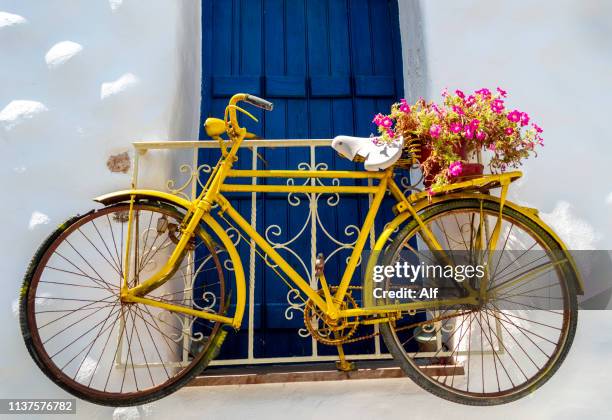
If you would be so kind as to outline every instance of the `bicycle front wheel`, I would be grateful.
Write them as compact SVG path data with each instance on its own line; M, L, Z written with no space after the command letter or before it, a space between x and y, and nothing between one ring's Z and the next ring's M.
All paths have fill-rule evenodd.
M427 391L451 401L471 405L492 405L506 403L522 397L538 388L554 374L566 356L574 337L577 321L576 274L568 263L564 262L560 246L550 234L526 215L506 206L503 210L502 224L492 266L488 267L488 298L477 305L456 305L451 301L392 323L381 325L381 331L387 347L407 375ZM424 222L451 259L460 258L464 261L487 261L490 255L484 255L499 217L499 204L491 200L474 198L449 201L426 209L422 215ZM401 230L385 253L384 265L393 265L403 261L426 260L432 258L423 236L422 228L413 220ZM387 287L393 288L393 279L387 279ZM471 285L476 291L480 288L477 282Z
M65 223L44 242L34 257L25 277L20 302L20 318L23 336L29 352L42 371L57 384L74 395L94 403L117 406L142 404L162 397L178 389L208 364L220 324L152 306L122 302L119 296L124 271L129 264L129 286L134 286L154 273L163 265L176 246L183 214L172 207L157 203L137 203L133 207L133 220L131 252L126 262L129 204L112 205L74 218ZM220 250L203 230L199 229L188 247L190 251L167 283L144 296L155 301L222 314L225 309L225 290L223 270L219 255Z

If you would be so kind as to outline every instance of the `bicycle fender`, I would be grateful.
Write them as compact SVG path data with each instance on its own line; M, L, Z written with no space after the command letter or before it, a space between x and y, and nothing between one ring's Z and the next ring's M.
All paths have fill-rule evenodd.
M146 198L158 200L169 204L173 204L188 210L193 210L193 206L192 202L176 195L155 190L137 189L132 189L128 190L122 190L109 193L96 197L92 200L107 205L128 201L130 200L133 195L139 198Z

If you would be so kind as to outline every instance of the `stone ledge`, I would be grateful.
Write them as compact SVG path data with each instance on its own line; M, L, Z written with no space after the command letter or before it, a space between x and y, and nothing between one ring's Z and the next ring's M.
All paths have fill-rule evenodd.
M335 369L335 364L326 363L255 366L246 366L215 368L208 369L204 374L193 379L187 386L253 385L258 384L296 382L336 381L345 380L374 379L400 378L405 376L402 370L391 361L365 362L357 370L349 372L341 372ZM458 376L464 374L463 366L455 365L429 365L421 368L430 371L436 376L453 375Z

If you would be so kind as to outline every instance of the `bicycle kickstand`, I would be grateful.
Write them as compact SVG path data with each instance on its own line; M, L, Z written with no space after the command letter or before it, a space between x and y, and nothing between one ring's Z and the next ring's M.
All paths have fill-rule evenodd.
M324 271L325 258L323 254L319 253L316 258L315 263L315 275L319 282L324 293L325 300L328 305L333 305L333 299L331 294L330 289L325 278Z
M315 275L319 281L324 292L325 299L328 304L332 304L333 300L329 287L325 278L324 271L325 256L320 252L317 256L315 264ZM340 361L336 361L336 366L337 370L344 372L348 372L356 370L355 362L350 362L346 360L342 344L336 345Z
M357 370L355 362L351 362L346 360L342 344L340 344L336 346L340 360L336 361L336 369L343 372L349 372Z

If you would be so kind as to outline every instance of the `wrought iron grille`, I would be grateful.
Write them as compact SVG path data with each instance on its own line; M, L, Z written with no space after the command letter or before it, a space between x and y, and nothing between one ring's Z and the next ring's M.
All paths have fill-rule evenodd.
M158 142L134 142L134 167L132 177L133 186L137 188L150 185L153 175L160 181L159 157L167 168L169 162L173 168L167 172L168 179L163 180L166 191L191 200L195 198L212 170L212 165L199 163L199 150L204 149L218 149L217 143L210 141L162 141ZM311 193L297 195L287 194L287 205L294 207L306 204L308 208L303 227L289 240L277 241L281 228L277 223L264 227L262 235L276 248L290 252L295 258L303 276L316 289L315 264L317 249L317 237L322 235L334 244L335 250L327 255L326 260L345 250L351 251L361 228L353 223L336 229L344 233L342 239L334 236L319 218L320 205L336 206L343 197L332 193L323 195ZM320 354L316 340L310 336L312 351L310 355L293 357L256 357L254 349L255 330L254 317L256 282L256 251L251 243L248 261L244 261L248 288L246 322L248 337L246 358L213 360L212 365L227 365L310 362L336 360L338 356ZM324 170L328 168L327 163L318 161L318 152L321 148L329 152L331 140L256 140L244 141L241 147L251 149L250 169L258 169L261 152L267 148L300 148L308 151L309 160L297 163L297 168L284 169ZM286 296L286 307L282 313L287 320L302 316L305 304L298 299L299 290L290 288ZM381 338L377 335L374 339L373 351L366 354L350 354L346 357L353 360L390 359L390 355L381 350ZM191 334L194 318L184 323L183 337L176 337L177 342L182 341L186 344L198 339ZM253 227L257 227L257 192L250 194L250 222ZM309 253L290 249L298 237L309 237L310 247ZM418 182L411 184L408 176L402 176L399 183L406 193L410 193ZM185 287L190 289L195 278L194 271L183 273ZM304 339L309 339L307 328L297 328L295 333ZM154 150L162 151L160 156L147 160L147 153ZM375 234L373 226L369 237L371 248L374 244ZM321 180L307 179L300 181L315 185ZM286 182L290 185L297 181L289 178ZM233 232L237 244L241 238ZM305 259L299 255L309 254L311 258ZM332 183L338 185L340 180L334 179ZM188 255L192 260L195 255Z

